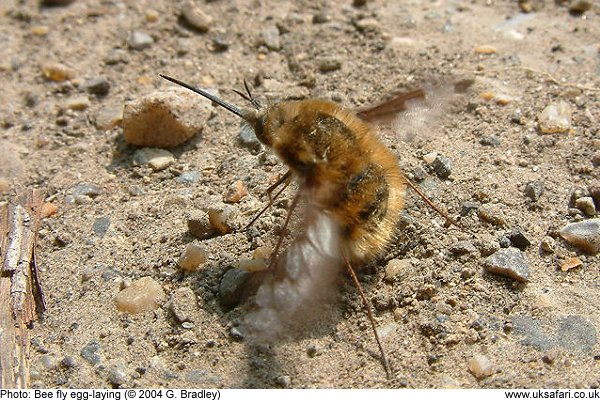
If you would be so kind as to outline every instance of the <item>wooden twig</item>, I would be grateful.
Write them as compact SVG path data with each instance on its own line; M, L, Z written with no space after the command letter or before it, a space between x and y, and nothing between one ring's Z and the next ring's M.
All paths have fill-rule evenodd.
M29 330L33 322L45 309L45 303L39 271L37 268L35 252L37 233L39 229L44 195L42 191L33 189L20 196L15 203L0 204L0 341L0 388L28 388L29 378L28 358L29 348Z

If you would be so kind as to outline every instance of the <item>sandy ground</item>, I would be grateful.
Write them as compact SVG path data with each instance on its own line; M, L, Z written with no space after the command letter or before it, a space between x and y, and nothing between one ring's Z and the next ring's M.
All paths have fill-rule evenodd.
M182 2L88 0L47 8L32 0L0 2L0 120L2 199L7 200L22 187L43 187L59 211L44 221L38 249L49 307L44 318L32 331L31 387L330 387L343 388L418 387L498 388L503 387L600 387L600 355L598 344L600 260L565 243L557 233L567 223L593 217L573 208L572 194L585 198L589 187L598 184L599 171L592 161L599 159L600 5L578 15L551 1L530 2L534 12L524 13L513 1L368 1L361 7L349 1L197 1L197 5L212 19L205 33L181 23ZM189 214L223 202L223 194L237 180L243 181L250 194L232 206L241 225L266 203L262 193L285 168L264 147L251 151L239 143L239 120L217 108L199 135L172 150L176 162L159 172L132 162L136 147L125 144L121 126L105 129L103 116L119 115L124 103L173 85L157 77L161 72L217 91L232 103L243 101L229 90L243 87L243 78L252 83L259 98L324 97L353 109L378 102L391 92L416 88L433 79L450 82L457 78L474 79L472 89L424 124L415 141L405 143L392 134L384 138L404 171L416 178L424 191L461 223L463 228L444 227L443 219L410 192L397 237L386 255L361 269L359 278L375 308L375 315L394 374L387 381L361 301L348 277L341 282L339 299L327 320L295 339L256 349L237 336L236 325L243 313L242 307L223 307L219 290L223 274L260 245L273 246L293 190L257 223L251 233L237 232L199 241L187 232ZM157 280L167 296L157 310L131 315L117 311L114 298L123 288L144 275ZM528 283L489 273L482 267L489 253L512 246L522 247L530 274ZM573 110L570 134L540 134L537 117L546 106L561 99ZM200 243L210 257L197 273L183 273L176 263L187 243ZM60 83L44 77L41 69L46 62L62 63L72 70L72 79ZM432 151L444 155L451 163L451 176L441 179L426 161ZM154 39L147 47L135 50L127 40L135 30ZM406 260L397 276L387 279L385 269L390 259ZM544 192L535 202L524 188L532 181L541 182ZM568 257L578 257L583 265L565 272L559 268ZM173 314L173 302L184 306L188 321L183 325ZM104 82L100 89L85 88L96 77Z

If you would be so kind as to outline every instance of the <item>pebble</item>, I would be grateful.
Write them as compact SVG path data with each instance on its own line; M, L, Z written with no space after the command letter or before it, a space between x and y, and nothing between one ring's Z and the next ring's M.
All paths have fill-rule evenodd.
M492 375L495 371L495 367L488 357L482 354L476 354L469 360L468 365L469 371L478 379L482 379Z
M181 287L175 291L170 301L169 308L177 320L182 323L194 320L193 316L197 310L197 299L193 290L187 287Z
M135 281L128 287L124 289L116 296L115 300L117 308L120 311L132 314L138 313L155 309L164 298L164 293L160 284L150 277L144 277Z
M125 50L121 49L114 49L104 58L104 62L108 65L115 65L121 63L126 64L129 62L129 58L127 53Z
M197 183L202 176L202 172L195 170L191 170L193 171L187 171L180 174L176 179L177 182L186 184L190 184Z
M506 223L506 218L501 208L498 204L493 204L490 203L481 205L478 209L478 215L481 220L485 221L497 226L504 226Z
M39 25L31 27L30 31L33 35L41 37L46 36L49 32L49 27L44 25Z
M82 349L80 353L81 357L83 358L91 364L96 365L100 363L101 359L100 355L98 353L101 347L99 343L96 340L92 340L85 345Z
M159 171L165 169L174 163L175 159L172 153L166 150L157 148L142 148L144 149L139 149L134 153L133 158L134 163L140 165L148 165L155 171Z
M553 238L549 236L545 236L540 242L540 246L542 250L549 253L553 253L555 250L556 246L556 242Z
M110 217L104 216L102 216L95 219L93 224L92 226L92 230L95 235L101 238L104 237L108 230L110 226L111 222Z
M74 357L70 356L66 356L61 360L60 365L63 367L69 369L75 368L79 365L78 364Z
M524 189L524 194L533 201L537 202L543 193L544 191L544 187L543 182L539 181L531 181L526 184L526 185Z
M331 21L332 19L331 15L327 12L325 11L321 11L313 15L312 19L312 23L315 24L321 24L326 23Z
M65 105L69 109L77 111L81 111L87 109L91 104L91 103L88 97L84 95L80 96L73 97L67 100Z
M144 32L140 31L134 30L129 35L127 39L127 43L130 48L136 50L143 50L151 47L154 42L154 40L151 36Z
M73 79L75 76L75 71L68 67L63 64L55 62L47 62L42 65L42 72L45 77L46 78L53 81L60 82Z
M123 106L111 106L100 109L95 116L94 121L95 125L98 129L106 131L114 128L121 125L123 118Z
M590 185L588 188L589 193L593 199L596 205L600 205L600 185L596 184L592 184L594 185Z
M58 211L58 206L53 203L49 202L44 202L41 208L41 214L42 218L46 218L51 216L57 213Z
M378 21L374 18L364 18L354 21L354 24L357 30L361 32L367 32L369 31L374 32L380 30L380 25Z
M82 84L81 88L87 92L94 95L99 96L104 96L108 94L110 89L110 83L106 78L102 77L98 77L86 81Z
M520 282L527 282L529 279L530 271L525 254L517 248L509 247L510 248L501 249L484 259L484 266L487 271L491 273L508 277Z
M212 41L212 51L217 52L223 52L229 49L230 45L230 42L224 37L220 35L217 35L212 38L211 43Z
M495 54L497 51L496 47L491 45L483 45L476 47L474 50L476 54L484 54L488 55L491 54Z
M479 208L480 204L475 202L467 201L461 205L461 210L460 212L462 216L466 216L472 212L472 211L476 211Z
M438 154L435 158L431 164L435 172L440 178L444 179L448 178L451 174L452 170L452 164L448 158L440 154Z
M511 231L508 237L514 247L521 249L519 250L524 250L531 245L530 241L521 230L516 229L516 230Z
M569 131L571 127L571 108L568 102L562 101L548 105L539 115L538 118L539 128L542 133L550 134L555 133L563 133Z
M235 340L237 341L241 341L244 339L244 335L242 331L237 327L236 328L235 326L231 328L229 332L231 337Z
M251 274L243 269L231 268L222 277L219 287L219 296L222 303L226 306L233 306L238 304L241 302L244 292L244 287Z
M477 242L480 252L484 256L488 256L498 251L501 247L497 240L489 234L485 233L486 234L479 235Z
M283 388L289 388L291 385L291 380L290 376L286 375L280 375L282 376L278 376L275 380L275 383L279 386Z
M387 264L385 268L385 280L389 282L400 281L407 277L412 269L412 263L410 259L391 259Z
M235 207L225 204L221 206L216 206L209 208L208 213L209 222L212 226L219 234L223 235L234 231L237 226L235 222L238 215L238 211Z
M177 263L179 267L188 272L193 272L197 271L200 266L205 263L207 259L207 255L205 250L200 246L194 243L188 243L186 246Z
M335 71L340 69L342 65L342 63L340 59L336 57L326 57L319 59L317 62L317 67L320 72L325 73Z
M224 201L227 203L237 203L244 197L248 195L248 191L243 181L238 180L229 186L223 196Z
M182 8L181 13L183 18L188 25L199 32L204 33L208 31L213 22L213 18L209 15L205 13L202 9L190 1L185 3Z
M567 242L592 254L597 254L600 250L600 217L566 225L560 232L560 234Z
M125 141L136 146L167 148L180 145L201 131L210 114L210 102L202 100L192 92L178 88L174 88L166 91L157 91L136 100L126 103L123 112L123 125Z
M261 32L262 43L270 50L277 51L281 49L281 43L280 34L279 30L276 25L271 23L266 23Z
M572 13L576 14L580 14L590 10L593 4L593 1L589 0L572 0L569 4L569 11Z
M580 258L576 257L569 257L561 264L560 269L561 271L565 272L569 270L583 265L583 263Z
M216 230L211 224L209 218L208 213L199 211L195 212L188 216L187 221L188 229L191 234L195 237L202 240L209 238L213 236Z
M490 135L492 136L484 136L480 138L479 143L482 145L487 146L496 147L500 146L501 142L500 138L496 137L498 136Z
M468 240L463 240L465 241L460 241L451 246L450 250L453 254L457 255L474 254L477 250L475 246L472 242Z
M102 190L99 185L94 184L86 183L78 184L71 189L71 194L75 197L81 196L85 196L90 198L94 198L101 194Z
M38 364L45 370L52 370L57 368L58 367L58 363L55 358L48 355L42 355L38 360Z
M592 197L586 196L576 199L574 204L576 208L577 208L583 212L588 216L594 216L596 213L596 209Z
M128 382L129 378L124 369L124 365L118 364L112 366L109 370L108 376L108 380L114 387L118 387L124 385Z
M254 130L251 125L244 123L241 128L238 138L240 145L253 151L259 151L261 147L261 143L258 139L256 135Z
M265 270L269 265L269 258L271 254L271 249L265 246L261 246L256 249L253 253L251 258L245 257L241 257L239 263L239 268L243 269L249 272L256 272Z

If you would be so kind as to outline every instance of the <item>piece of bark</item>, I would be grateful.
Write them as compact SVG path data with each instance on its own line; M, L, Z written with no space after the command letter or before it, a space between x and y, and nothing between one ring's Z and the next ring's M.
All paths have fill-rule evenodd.
M23 389L28 387L29 379L29 330L37 316L42 314L45 309L45 301L35 253L37 235L41 219L41 212L44 196L42 190L32 189L18 197L15 202L0 204L0 371L0 388L5 389L14 388Z

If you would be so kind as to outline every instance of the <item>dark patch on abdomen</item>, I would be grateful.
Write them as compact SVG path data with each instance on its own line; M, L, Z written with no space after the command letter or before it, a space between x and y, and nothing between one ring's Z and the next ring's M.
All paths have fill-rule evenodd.
M381 221L387 213L389 193L389 186L386 180L383 168L380 165L369 163L360 171L350 176L345 185L341 189L335 205L333 207L346 221L348 230L352 230L357 225L368 230L376 229Z

